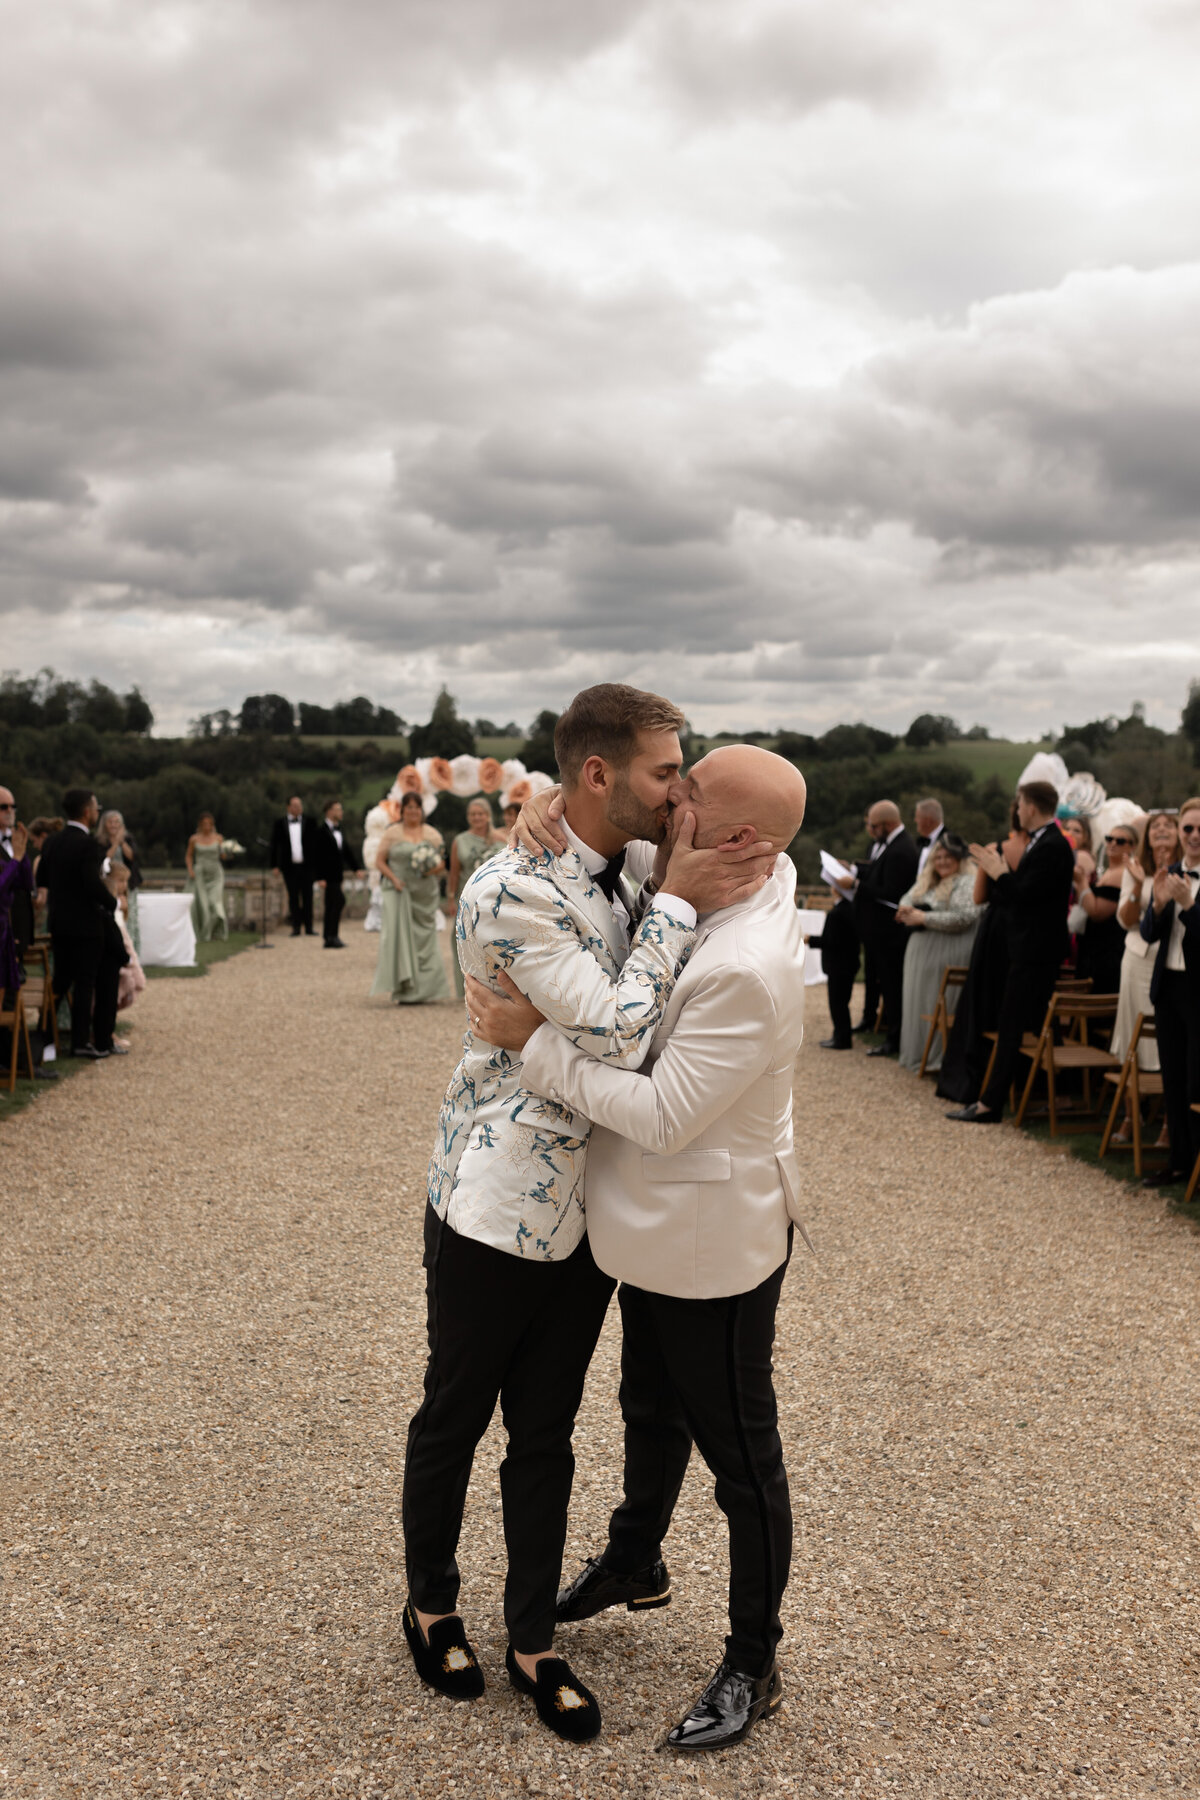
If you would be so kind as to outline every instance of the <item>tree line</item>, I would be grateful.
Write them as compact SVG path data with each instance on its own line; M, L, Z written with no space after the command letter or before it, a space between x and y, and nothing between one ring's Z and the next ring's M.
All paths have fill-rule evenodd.
M546 708L527 727L461 718L449 690L442 688L427 720L400 733L382 729L399 715L366 699L334 704L327 712L362 724L369 708L376 734L347 727L341 735L301 731L296 710L286 731L274 696L249 696L238 713L180 740L150 736L154 713L136 687L122 697L101 683L74 684L45 669L31 679L9 674L0 679L0 779L17 793L22 818L55 814L66 786L94 785L103 804L122 811L148 866L178 866L200 810L213 810L223 831L238 838L254 856L288 797L296 791L314 811L332 794L376 799L390 784L402 759L475 753L480 738L509 737L526 767L556 774L553 734L558 714ZM902 735L859 722L838 724L818 736L786 731L720 735L706 742L763 742L803 766L810 790L805 828L792 850L803 883L816 885L820 847L847 853L862 846L862 814L876 798L893 798L907 814L921 796L941 799L950 823L970 839L993 838L1006 828L1012 792L998 776L977 777L970 763L955 756L956 743L986 739L985 727L961 730L951 718L922 713ZM1045 740L1062 754L1072 773L1088 768L1111 794L1125 794L1146 805L1174 804L1200 788L1200 683L1192 684L1177 732L1150 726L1136 703L1125 718L1113 716L1068 726ZM465 825L464 802L445 794L432 821L450 833ZM688 729L683 748L689 762L705 745Z

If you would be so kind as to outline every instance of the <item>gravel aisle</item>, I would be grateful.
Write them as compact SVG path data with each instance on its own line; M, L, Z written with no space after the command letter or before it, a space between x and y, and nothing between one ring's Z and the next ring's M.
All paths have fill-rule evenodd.
M797 1255L785 1292L776 1361L799 1536L785 1620L786 1707L738 1750L682 1764L653 1746L711 1672L723 1634L724 1532L702 1470L692 1467L668 1549L677 1602L637 1621L622 1612L563 1632L563 1646L603 1700L606 1731L595 1746L563 1751L503 1679L496 1430L483 1443L467 1507L464 1607L491 1684L483 1704L455 1708L418 1688L398 1626L404 1591L397 1527L404 1433L422 1375L421 1223L424 1162L460 1025L454 1005L401 1012L365 1000L376 943L350 924L348 951L332 959L307 939L236 957L197 982L154 982L136 1006L133 1056L86 1072L4 1127L0 1321L0 1603L3 1607L0 1790L5 1795L787 1795L1200 1794L1196 1595L1200 1524L1196 1359L1200 1264L1195 1231L1102 1176L1013 1135L946 1125L931 1090L889 1064L819 1052L822 1000L816 999L796 1092L819 1259ZM600 1545L619 1470L614 1308L581 1414L570 1562Z

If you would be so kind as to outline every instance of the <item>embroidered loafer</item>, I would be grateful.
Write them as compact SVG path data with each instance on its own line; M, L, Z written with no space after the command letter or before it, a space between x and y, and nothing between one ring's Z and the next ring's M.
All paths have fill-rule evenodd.
M720 1665L694 1707L667 1735L666 1744L675 1750L692 1751L719 1749L743 1741L759 1718L775 1711L782 1703L782 1686L778 1668L774 1666L768 1675L758 1678L736 1670L726 1659Z
M421 1629L410 1599L405 1604L402 1617L403 1629L419 1678L449 1699L464 1700L478 1698L484 1691L484 1677L461 1620L457 1615L440 1620L432 1625L427 1636Z
M536 1664L537 1680L531 1680L520 1667L510 1644L506 1653L506 1667L513 1685L520 1693L533 1697L539 1719L560 1738L575 1742L589 1741L598 1735L602 1722L599 1704L589 1689L577 1678L564 1660L556 1657L544 1657Z
M557 1595L556 1616L559 1623L585 1620L612 1606L624 1604L629 1612L645 1611L666 1606L672 1601L670 1579L664 1563L660 1560L642 1570L626 1574L609 1569L601 1559L589 1559L574 1580Z

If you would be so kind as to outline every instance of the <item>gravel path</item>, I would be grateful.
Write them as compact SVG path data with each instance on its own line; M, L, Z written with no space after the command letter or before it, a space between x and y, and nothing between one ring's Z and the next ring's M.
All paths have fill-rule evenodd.
M504 1681L497 1433L483 1443L467 1507L464 1607L490 1681L482 1704L456 1708L419 1688L399 1632L404 1586L397 1527L404 1432L419 1391L423 1346L420 1234L426 1150L460 1026L454 1005L400 1012L365 1000L376 943L353 924L342 956L287 938L216 967L204 981L152 983L134 1011L133 1056L83 1074L4 1126L0 1323L1 1792L6 1795L915 1795L1200 1794L1196 1592L1200 1551L1197 1372L1200 1250L1194 1229L1092 1170L1014 1135L947 1125L930 1088L889 1064L816 1049L824 1005L816 997L796 1091L819 1258L796 1256L781 1311L777 1374L799 1536L784 1620L785 1708L738 1750L685 1763L654 1747L716 1663L723 1629L724 1533L703 1470L692 1467L667 1551L677 1602L643 1619L614 1614L563 1632L565 1650L602 1698L606 1729L595 1746L563 1750ZM614 1307L584 1401L568 1566L601 1544L619 1468Z

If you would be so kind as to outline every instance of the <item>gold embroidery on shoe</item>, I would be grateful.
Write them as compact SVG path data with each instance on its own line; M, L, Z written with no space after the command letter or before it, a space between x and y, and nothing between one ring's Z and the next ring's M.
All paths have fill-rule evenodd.
M448 1651L444 1659L443 1666L444 1671L449 1674L462 1671L468 1669L474 1665L474 1659L469 1650L463 1646L452 1646Z
M559 1712L586 1707L587 1701L573 1688L562 1686L556 1691L555 1702Z

